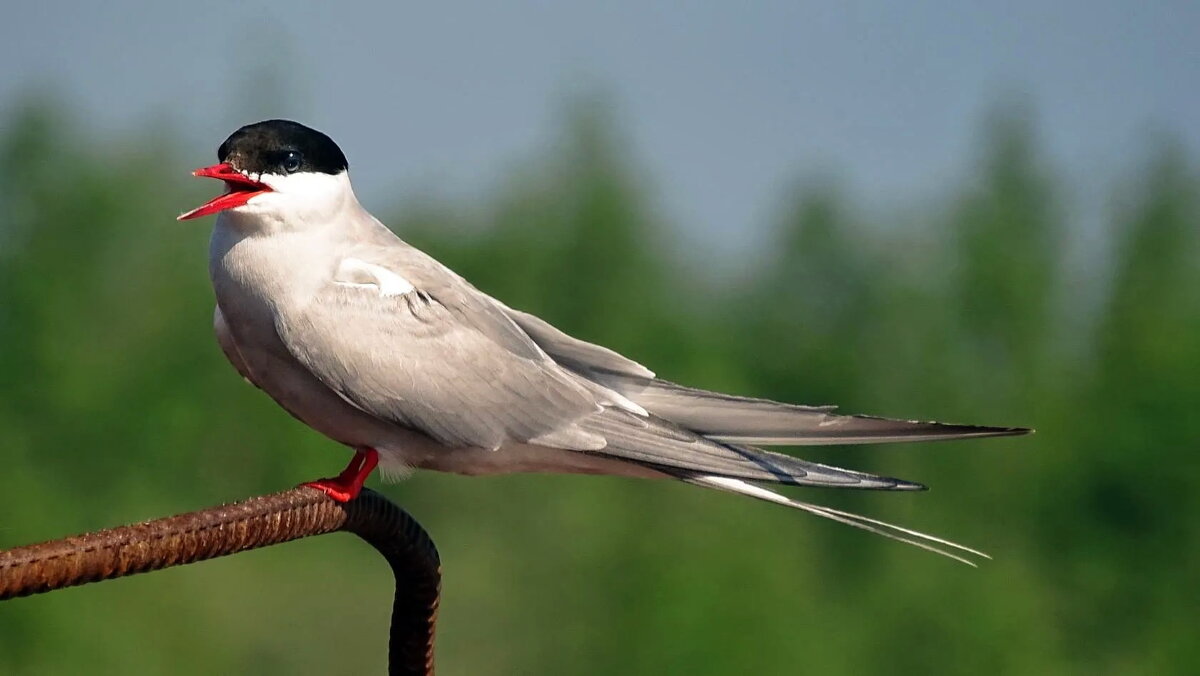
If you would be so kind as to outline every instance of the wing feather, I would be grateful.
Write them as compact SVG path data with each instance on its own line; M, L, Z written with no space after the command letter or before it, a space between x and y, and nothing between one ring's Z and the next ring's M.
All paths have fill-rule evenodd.
M604 347L571 337L536 316L501 306L508 316L556 362L597 384L618 393L634 404L659 417L712 439L735 444L786 445L833 445L931 441L1027 434L1030 430L1023 428L976 426L834 413L836 406L805 406L691 388L661 379L640 364Z
M416 287L412 292L388 297L368 284L343 285L331 280L300 308L278 315L276 331L291 354L324 383L360 409L378 417L419 430L448 445L497 448L509 440L524 442L543 438L576 450L603 447L603 439L573 428L574 421L601 409L595 394L547 357L491 300L430 259L396 260L396 249L379 252L354 252L356 258L393 270Z
M621 410L607 409L581 420L580 426L607 439L607 447L595 452L645 465L726 477L795 485L894 490L921 490L925 487L913 482L830 466L756 448L722 443L682 428L668 421L653 417L642 418Z

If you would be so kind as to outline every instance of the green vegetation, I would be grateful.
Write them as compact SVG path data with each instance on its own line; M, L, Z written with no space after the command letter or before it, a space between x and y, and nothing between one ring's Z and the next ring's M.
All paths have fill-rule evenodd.
M806 498L874 515L982 547L997 558L977 570L830 523L753 501L666 483L590 477L464 478L423 473L384 490L426 524L442 550L446 575L439 658L445 674L790 674L794 673L1189 674L1200 665L1200 645L1193 636L1200 576L1200 492L1193 458L1200 448L1200 182L1189 160L1164 143L1114 191L1110 252L1071 262L1080 234L1065 226L1070 200L1020 109L1002 111L986 124L977 170L921 216L865 215L834 184L801 184L788 199L768 251L750 252L723 282L699 275L639 186L639 172L602 106L580 105L567 116L559 145L478 204L399 204L385 221L506 303L539 313L565 330L623 351L675 381L859 412L1039 428L1035 437L933 445L805 450L805 457L923 481L934 488L924 495L806 491ZM213 189L186 179L199 160L184 158L168 144L93 147L57 105L32 103L0 124L0 453L6 477L0 496L0 548L182 511L279 489L340 469L350 453L298 424L228 368L211 336L205 225L175 223L172 217ZM391 585L385 566L348 536L331 536L190 567L0 604L0 674L381 673Z

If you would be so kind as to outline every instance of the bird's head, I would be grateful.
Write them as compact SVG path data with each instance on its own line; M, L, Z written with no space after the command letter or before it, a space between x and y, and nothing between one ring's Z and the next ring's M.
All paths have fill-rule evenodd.
M285 120L269 120L242 127L227 138L217 150L219 164L194 170L194 176L221 179L225 184L225 192L204 204L179 216L181 221L226 211L242 222L280 222L291 228L303 227L305 223L326 222L354 199L348 176L348 163L344 154L334 141L323 133L298 123Z

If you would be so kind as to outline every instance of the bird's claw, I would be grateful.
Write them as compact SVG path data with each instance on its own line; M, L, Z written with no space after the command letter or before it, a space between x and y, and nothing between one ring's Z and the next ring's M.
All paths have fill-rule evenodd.
M359 495L365 481L378 463L378 452L372 448L365 448L357 451L354 457L348 465L337 477L321 479L300 484L321 491L337 502L344 503L354 499Z

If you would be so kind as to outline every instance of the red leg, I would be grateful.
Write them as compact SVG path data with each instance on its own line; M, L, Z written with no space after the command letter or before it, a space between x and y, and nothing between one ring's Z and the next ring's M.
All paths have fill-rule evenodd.
M366 479L378 464L378 452L372 448L357 449L355 455L348 465L337 477L320 479L316 481L300 484L322 491L336 501L341 502L347 502L357 497Z

